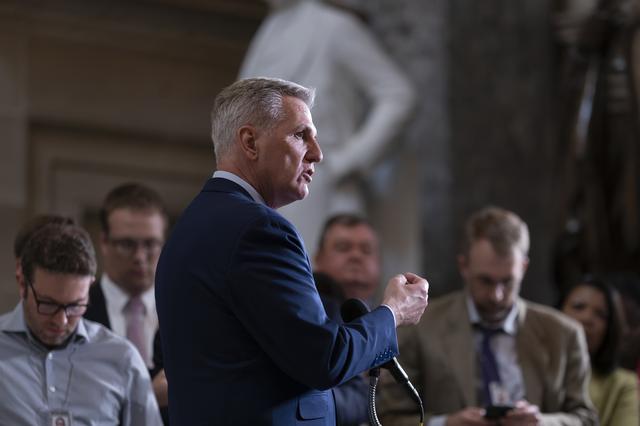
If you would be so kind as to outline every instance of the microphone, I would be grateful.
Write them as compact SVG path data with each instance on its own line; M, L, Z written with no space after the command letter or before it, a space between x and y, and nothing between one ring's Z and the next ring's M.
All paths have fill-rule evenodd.
M417 391L411 383L408 376L395 357L393 359L382 365L379 367L389 370L394 379L404 387L414 401L422 407L422 402ZM370 311L367 305L363 301L353 298L345 301L341 307L341 315L344 322L347 323L352 321L366 314Z

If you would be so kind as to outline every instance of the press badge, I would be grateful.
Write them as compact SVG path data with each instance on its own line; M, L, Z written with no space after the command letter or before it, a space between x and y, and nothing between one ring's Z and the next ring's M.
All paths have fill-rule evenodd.
M56 411L50 413L50 419L49 426L72 426L72 418L71 413L64 411Z

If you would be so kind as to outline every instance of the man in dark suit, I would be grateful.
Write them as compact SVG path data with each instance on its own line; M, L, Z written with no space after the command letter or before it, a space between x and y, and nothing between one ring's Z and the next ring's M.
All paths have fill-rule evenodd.
M381 307L347 325L340 325L327 317L314 284L308 257L296 229L274 209L305 197L314 172L314 164L323 158L309 110L314 92L296 84L276 79L248 79L239 81L224 89L216 98L212 114L212 133L218 169L180 218L160 257L156 279L156 295L166 372L169 383L169 405L172 425L335 425L335 408L330 389L365 370L381 364L397 354L395 326L417 322L427 304L428 282L414 274L396 275L388 284Z
M125 183L111 190L105 198L100 213L101 226L100 245L103 263L103 273L100 281L93 284L90 291L90 305L84 317L102 324L119 335L127 338L136 346L154 379L154 389L159 396L166 385L163 375L155 377L160 370L153 365L153 342L158 326L154 294L155 271L161 248L164 242L168 221L164 202L156 191L146 186L136 183ZM166 406L159 397L161 409L166 412ZM167 415L163 411L163 419Z
M130 339L138 349L148 367L152 368L153 341L157 328L157 319L153 289L155 274L155 270L167 227L167 215L162 198L151 188L135 183L126 183L111 190L105 198L100 214L101 225L100 246L103 263L103 272L100 282L92 286L90 293L91 304L84 317L100 323L120 335ZM128 307L136 302L141 311L129 314Z
M314 257L314 279L328 316L333 320L341 321L340 306L345 299L356 298L367 302L373 307L373 300L380 281L380 258L378 238L376 232L365 218L353 213L341 213L330 217L325 223L320 234L318 248ZM356 426L368 422L369 388L368 381L361 376L357 376L333 389L336 408L337 426Z

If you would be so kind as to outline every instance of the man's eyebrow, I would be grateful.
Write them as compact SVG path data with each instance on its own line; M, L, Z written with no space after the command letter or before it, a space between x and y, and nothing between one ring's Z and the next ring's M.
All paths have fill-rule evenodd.
M74 300L69 303L62 303L49 296L38 294L39 300L42 302L53 303L61 305L77 304L77 303L82 301L86 299L87 301L89 297L87 294L87 296L83 298L79 298Z

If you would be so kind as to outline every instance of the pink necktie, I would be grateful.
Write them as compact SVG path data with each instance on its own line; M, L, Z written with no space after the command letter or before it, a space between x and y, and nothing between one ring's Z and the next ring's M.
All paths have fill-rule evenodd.
M131 298L125 306L124 311L126 322L126 331L127 339L131 341L138 350L144 361L147 362L147 354L145 342L144 323L146 308L140 296L136 296Z

